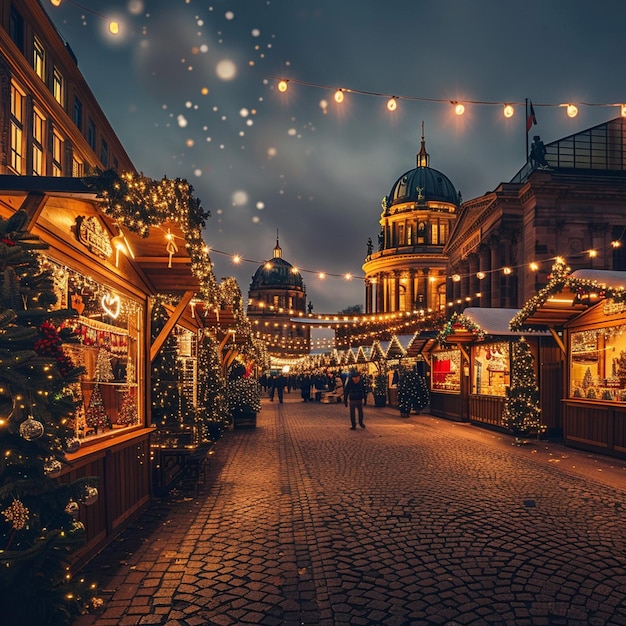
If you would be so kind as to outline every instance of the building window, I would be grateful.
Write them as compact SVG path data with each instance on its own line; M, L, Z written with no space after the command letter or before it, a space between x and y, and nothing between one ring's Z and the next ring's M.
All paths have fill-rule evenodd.
M41 176L45 174L44 154L45 136L45 129L46 121L41 111L35 108L33 112L32 150L32 174L35 175Z
M11 83L11 90L10 115L10 139L11 143L10 150L10 166L13 171L18 174L23 174L24 156L24 118L25 94L20 91L15 84Z
M54 67L53 72L53 95L56 101L63 107L65 102L64 93L64 79L58 67Z
M24 53L24 20L12 4L10 14L10 21L9 30L11 39L22 53Z
M34 37L33 44L33 67L37 75L45 82L45 50L40 40L36 37Z
M54 131L52 139L52 175L55 176L59 176L59 177L63 175L62 159L63 149L63 139Z
M431 243L434 245L439 245L439 224L434 222L431 226Z
M95 122L90 118L88 122L87 135L87 140L90 147L95 151L96 147L96 129Z
M101 146L101 152L100 159L104 167L107 168L109 159L108 145L106 141L102 139Z
M73 120L78 129L82 132L82 122L83 114L82 103L76 96L74 99L74 107Z
M472 347L473 357L472 362L473 366L472 377L472 393L476 394L505 397L506 389L510 384L510 345L507 341L476 346Z
M76 178L81 178L84 174L84 163L76 157L73 157L72 162L72 176Z

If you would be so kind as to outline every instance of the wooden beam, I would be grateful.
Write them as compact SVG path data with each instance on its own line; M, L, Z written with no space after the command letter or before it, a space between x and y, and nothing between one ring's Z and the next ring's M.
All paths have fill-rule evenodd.
M32 231L37 222L44 207L48 200L48 196L42 193L36 192L30 192L25 198L20 207L28 216L28 222L26 226L27 231Z
M562 339L558 334L554 327L549 327L549 331L555 342L565 356L566 353L566 348L564 343Z
M150 347L150 362L153 362L168 336L182 315L196 293L189 291L184 293L179 303L167 321L165 325Z

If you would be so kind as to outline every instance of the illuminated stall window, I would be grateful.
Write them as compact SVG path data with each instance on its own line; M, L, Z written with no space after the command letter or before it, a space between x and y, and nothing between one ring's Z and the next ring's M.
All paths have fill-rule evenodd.
M472 393L481 395L506 396L506 387L510 385L510 345L507 341L473 346Z
M453 350L445 350L432 353L432 377L431 388L435 391L439 391L459 393L461 388L461 354L460 350L455 349Z
M597 329L593 329L570 333L570 397L597 400L626 402L626 325L620 325Z
M142 423L138 375L142 368L141 357L143 307L140 303L119 293L114 289L83 275L48 258L45 263L52 270L58 309L72 308L78 315L65 321L64 326L73 329L77 342L64 344L64 351L76 365L83 367L85 371L80 382L73 386L72 391L78 406L74 416L74 426L76 437L82 440L95 439L136 426Z

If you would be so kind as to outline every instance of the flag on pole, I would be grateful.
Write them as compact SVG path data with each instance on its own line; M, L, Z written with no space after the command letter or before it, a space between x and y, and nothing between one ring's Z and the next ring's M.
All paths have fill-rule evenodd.
M533 124L535 125L537 124L537 120L535 114L533 106L532 101L530 101L530 106L529 110L527 114L526 129L527 133L529 132Z

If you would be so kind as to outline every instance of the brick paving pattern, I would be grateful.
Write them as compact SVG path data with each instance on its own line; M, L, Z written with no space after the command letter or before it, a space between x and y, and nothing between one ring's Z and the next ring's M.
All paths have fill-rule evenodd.
M99 583L106 605L101 615L79 618L77 626L117 626L147 624L196 626L267 625L384 625L388 626L485 624L538 625L626 625L626 464L539 442L516 447L509 436L420 414L402 419L397 410L365 406L366 429L349 430L348 410L341 404L302 403L292 391L283 404L264 402L255 430L229 431L217 445L206 482L197 493L178 491L158 502L86 568L84 574Z

